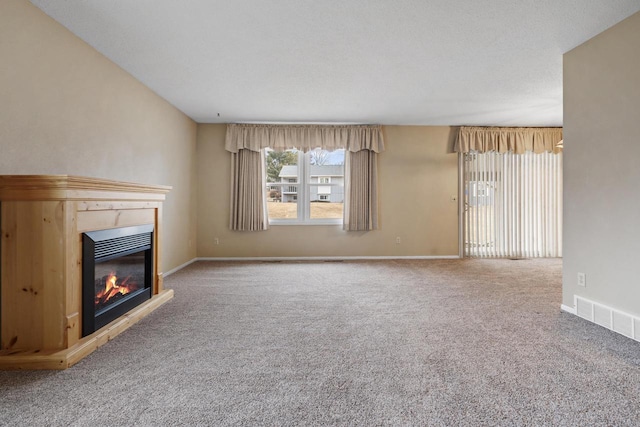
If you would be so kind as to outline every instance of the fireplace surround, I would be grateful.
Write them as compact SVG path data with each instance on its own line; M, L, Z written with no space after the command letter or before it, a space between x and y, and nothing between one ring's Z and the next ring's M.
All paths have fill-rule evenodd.
M169 187L63 175L0 175L0 369L63 369L68 368L172 298L173 291L164 289L161 265L162 205ZM105 275L100 268L111 269L116 259L121 258L115 266L124 270L119 279L106 278L113 286L111 292L131 283L132 279L126 279L128 269L144 270L142 282L133 292L135 299L144 294L141 301L130 302L131 297L119 296L114 301L115 311L95 306L96 295L92 297L94 324L85 319L83 288L85 238L101 247L102 232L125 234L132 228L140 227L152 230L133 233L145 235L146 243L129 248L129 253L108 256L92 254L94 287ZM100 318L103 311L112 311L111 318Z

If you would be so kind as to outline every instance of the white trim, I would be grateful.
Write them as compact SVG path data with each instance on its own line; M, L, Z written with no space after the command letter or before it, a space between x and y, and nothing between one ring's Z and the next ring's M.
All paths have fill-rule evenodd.
M307 225L316 226L322 225L327 226L343 226L343 220L336 218L326 218L324 219L311 219L305 222L306 221L295 219L269 219L269 226L309 226Z
M168 271L163 273L163 277L165 278L170 275L182 269L199 260L198 258L193 258L193 259L183 264Z
M640 324L640 317L632 315L586 298L574 294L574 308L563 305L561 305L562 310L575 315L585 320L602 327L634 340L640 342L640 331L636 327L636 323ZM609 312L611 327L600 324L595 321L595 313L596 307L600 310L604 310ZM580 300L587 304L591 304L591 317L590 319L577 314L577 308L579 299ZM616 324L614 313L619 315L618 317L629 322L631 336L623 333L626 329Z
M464 206L465 201L464 184L464 153L458 153L458 233L459 257L464 258L465 235L464 218Z
M200 257L195 260L200 261L321 261L325 260L332 261L369 260L402 260L406 259L425 260L461 259L458 255L449 255L445 256L341 256L322 256L300 257Z
M444 259L461 259L456 255L451 255L447 256L359 256L337 257L333 256L323 257L197 257L162 274L165 278L194 263L200 261L236 261L240 262L253 261L336 261L363 260L384 260L407 259L431 260Z

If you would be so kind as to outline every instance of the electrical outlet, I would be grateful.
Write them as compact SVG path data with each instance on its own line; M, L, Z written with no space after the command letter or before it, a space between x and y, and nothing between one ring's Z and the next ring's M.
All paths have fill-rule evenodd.
M577 273L578 282L578 286L585 287L586 287L586 274L584 273Z
M219 245L219 238L217 237L214 238L214 243L215 245Z
M401 243L401 239L400 237L396 237L396 244L400 244Z

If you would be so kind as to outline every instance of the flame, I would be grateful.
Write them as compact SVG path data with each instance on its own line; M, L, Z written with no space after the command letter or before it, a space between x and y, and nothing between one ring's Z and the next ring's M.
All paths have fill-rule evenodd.
M111 272L107 277L104 289L97 293L95 300L95 305L103 304L118 295L125 295L137 289L137 285L134 283L129 283L130 277L127 277L119 282L115 272Z

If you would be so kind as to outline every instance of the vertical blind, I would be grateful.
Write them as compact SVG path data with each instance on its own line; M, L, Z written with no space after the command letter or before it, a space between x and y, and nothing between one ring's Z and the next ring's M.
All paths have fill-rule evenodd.
M464 215L463 219L465 256L480 257L562 257L562 153L555 154L548 152L537 154L530 152L516 155L512 152L500 153L493 151L481 153L473 152L461 153L464 160Z

